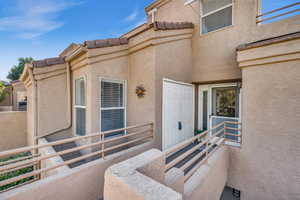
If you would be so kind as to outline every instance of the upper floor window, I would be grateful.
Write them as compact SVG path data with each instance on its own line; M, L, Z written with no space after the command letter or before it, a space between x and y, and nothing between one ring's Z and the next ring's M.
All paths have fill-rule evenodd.
M86 134L86 105L85 86L85 82L84 78L80 78L80 79L75 80L75 118L76 124L75 122L76 130L76 135L77 135L81 136Z
M232 0L202 0L202 5L201 26L201 33L203 34L217 30L232 25L232 16L233 4Z

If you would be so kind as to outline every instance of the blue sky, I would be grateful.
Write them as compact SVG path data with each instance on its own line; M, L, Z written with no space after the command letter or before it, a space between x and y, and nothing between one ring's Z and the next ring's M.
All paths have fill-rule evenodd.
M27 57L31 56L35 59L40 59L57 56L63 49L73 42L81 43L86 40L105 38L112 37L117 37L145 21L144 7L150 4L154 0L110 0L106 1L102 0L0 0L0 80L5 80L10 67L16 64L19 57ZM264 10L269 10L272 8L296 2L298 0L264 0Z

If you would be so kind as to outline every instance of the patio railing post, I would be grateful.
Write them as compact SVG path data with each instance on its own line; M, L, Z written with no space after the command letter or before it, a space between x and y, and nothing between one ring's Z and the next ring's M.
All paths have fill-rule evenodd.
M105 151L104 153L105 146L104 139L105 141L105 136L102 132L101 134L101 138L102 142L101 147L102 154L101 152L102 155L102 159L105 159Z

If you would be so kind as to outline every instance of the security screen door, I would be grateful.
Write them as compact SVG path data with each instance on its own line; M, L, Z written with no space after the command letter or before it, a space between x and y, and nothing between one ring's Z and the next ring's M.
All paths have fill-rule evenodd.
M198 125L200 130L206 130L215 126L225 121L229 121L238 122L240 121L240 99L241 101L240 89L236 83L230 84L206 85L199 86L199 121ZM227 125L233 128L237 128L238 125L231 124ZM220 130L216 129L210 133L213 134ZM231 139L237 139L236 137Z
M212 88L212 112L210 118L211 128L225 121L229 121L238 122L239 120L239 91L238 87L232 86L230 87L218 87ZM218 131L218 129L212 130L212 134ZM231 124L227 126L234 126L236 125L231 125Z

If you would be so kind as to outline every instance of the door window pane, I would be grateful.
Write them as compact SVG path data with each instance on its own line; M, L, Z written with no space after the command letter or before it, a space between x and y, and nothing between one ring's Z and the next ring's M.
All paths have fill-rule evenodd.
M208 93L207 91L203 91L203 130L207 130L208 117L207 116L208 114L207 112L208 108L207 110L208 106Z
M213 88L213 112L212 114L216 116L233 117L238 117L238 109L239 105L238 98L239 97L238 93L238 88L236 87L228 87L224 88Z

